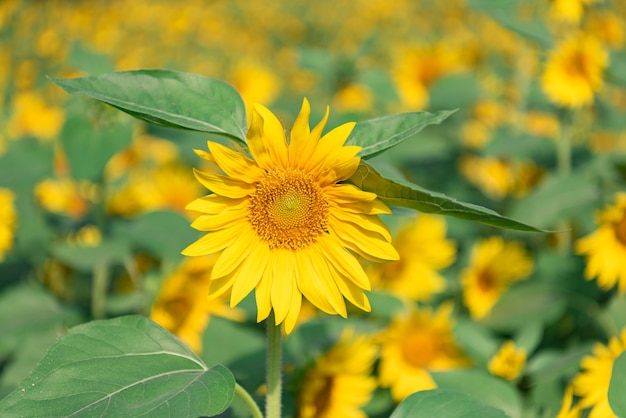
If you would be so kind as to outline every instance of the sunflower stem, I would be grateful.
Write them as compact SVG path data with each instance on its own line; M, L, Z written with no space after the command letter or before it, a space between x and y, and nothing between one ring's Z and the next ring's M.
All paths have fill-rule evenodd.
M557 157L557 168L559 176L564 177L569 176L571 172L572 157L571 144L572 129L571 125L573 117L571 113L567 115L570 116L562 128L561 134L558 140ZM558 249L562 254L566 254L570 252L572 244L571 241L571 235L569 230L571 226L569 220L564 220L561 224L558 229L562 231L560 239L558 241Z
M109 281L108 276L108 269L106 265L102 264L93 268L93 278L91 296L91 314L94 319L101 319L105 317L105 303L108 284Z
M235 390L235 394L239 396L249 409L251 413L253 418L263 418L262 413L257 404L252 397L243 387L236 383Z
M275 316L273 310L268 319L267 365L266 384L267 388L266 397L266 418L281 418L281 370L282 366L281 357L281 343L282 333L280 325L275 325Z

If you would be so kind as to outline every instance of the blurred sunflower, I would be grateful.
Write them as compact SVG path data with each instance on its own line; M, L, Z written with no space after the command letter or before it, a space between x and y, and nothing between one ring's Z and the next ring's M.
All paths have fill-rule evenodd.
M376 388L376 379L370 375L376 357L377 349L371 338L364 336L355 337L352 332L344 332L340 340L317 360L314 365L305 375L299 390L297 401L298 407L297 418L332 418L336 417L357 418L366 418L367 416L360 408L370 400L373 392Z
M429 309L417 310L405 316L394 318L388 329L382 332L379 339L382 345L379 369L379 378L381 386L390 387L392 396L395 401L399 402L412 393L419 391L433 389L438 387L430 374L431 371L442 371L465 367L469 365L469 360L462 352L454 340L452 332L452 323L450 318L453 307L451 304L443 304L434 313Z
M273 113L261 105L255 106L247 139L252 159L214 142L208 142L209 153L198 151L199 155L210 163L211 172L194 171L197 178L212 194L189 203L187 209L203 213L191 226L208 233L183 251L184 255L193 256L220 253L210 276L213 282L209 293L215 296L229 291L231 306L235 306L255 288L259 322L268 317L273 308L277 325L284 321L286 333L291 332L297 320L303 295L325 313L347 316L344 297L357 307L369 312L370 304L362 289L370 290L370 281L351 251L371 261L396 260L400 257L392 245L389 231L376 215L391 212L373 193L365 192L352 185L338 183L351 177L359 165L359 146L343 146L355 123L344 124L321 136L329 114L311 131L309 125L310 106L306 98L287 142L282 125Z
M586 256L587 262L585 272L585 279L590 280L596 278L601 289L608 290L617 284L619 293L626 293L626 193L617 193L615 200L615 205L606 208L598 214L597 219L599 227L595 232L578 240L575 245L575 249L578 254Z
M590 407L589 418L605 418L618 417L611 409L608 399L608 391L614 362L617 357L626 350L626 329L623 329L619 337L613 337L608 341L608 346L598 343L594 346L592 355L585 356L581 362L582 371L575 376L572 384L576 395L581 397L579 404L583 409Z
M70 178L51 178L45 179L38 183L35 188L34 193L40 205L46 210L53 213L66 215L74 219L80 219L87 213L90 208L92 203L96 200L99 192L96 185L84 180L79 182Z
M562 406L557 415L556 418L579 418L581 415L581 407L579 403L572 407L573 399L573 387L569 385L566 389L564 394Z
M578 108L593 103L594 93L600 90L603 85L603 71L608 65L608 55L601 45L594 37L579 35L567 39L559 43L551 53L541 79L542 89L551 101L561 106L573 108Z
M368 270L368 274L371 279L373 288L385 289L402 298L407 298L418 301L429 301L435 294L444 290L446 285L445 279L436 271L449 266L454 261L456 249L454 243L446 238L446 224L443 218L432 215L420 214L415 220L399 231L395 239L394 244L400 255L400 260L388 263L373 266Z
M514 380L519 376L525 366L527 354L523 348L517 347L513 341L506 341L491 359L488 365L488 369L490 373L508 380Z
M506 242L500 237L494 236L477 243L472 250L471 261L470 265L462 272L463 300L472 318L480 319L485 317L503 294L513 282L525 279L529 276L533 268L533 260L519 242Z
M207 296L211 285L210 274L216 260L216 256L187 258L181 264L165 281L151 311L150 318L177 336L191 348L194 352L199 353L202 349L202 334L212 315L224 317L234 320L243 320L243 313L239 310L230 308L224 300L218 299L209 300Z
M0 188L0 262L2 262L6 253L12 249L13 245L13 239L17 221L16 220L17 216L14 204L15 199L15 195L11 190L4 188Z
M12 138L18 138L31 135L44 140L52 140L59 132L65 120L65 113L62 108L49 105L39 93L32 91L25 91L16 95L14 99L12 116L7 125L8 136Z
M554 20L559 21L573 23L578 23L582 18L584 10L584 6L592 4L599 0L552 0L548 12L548 16Z

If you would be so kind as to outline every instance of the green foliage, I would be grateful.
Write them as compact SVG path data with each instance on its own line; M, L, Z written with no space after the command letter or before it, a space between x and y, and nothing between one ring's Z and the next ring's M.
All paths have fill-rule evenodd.
M414 136L427 126L431 124L440 124L457 110L452 111L441 111L433 113L423 112L408 113L386 116L357 123L347 140L345 145L357 145L363 147L359 154L365 159L373 157L398 144Z
M362 161L357 171L348 181L365 191L376 193L382 201L391 206L405 207L418 210L422 212L439 214L484 223L488 225L524 231L542 231L537 228L500 215L492 210L472 204L460 202L443 194L429 191L409 182L402 180L390 180L382 176L371 166Z
M415 393L406 398L394 411L390 418L429 418L433 417L466 418L507 418L508 416L503 411L484 404L477 399L456 390L444 389L434 389L436 390L424 391Z
M138 70L133 71L109 73L98 76L69 79L52 78L50 79L69 93L86 95L113 106L140 119L159 125L186 129L222 135L241 141L245 141L246 124L245 107L238 93L229 85L223 82L198 75L168 70Z
M626 401L624 394L626 391L626 352L622 352L615 360L612 370L608 394L609 403L614 413L619 417L626 416Z
M28 378L22 381L18 388L0 402L0 413L4 416L113 416L155 417L188 416L214 416L224 411L232 401L235 383L232 374L222 366L207 367L203 362L175 337L145 317L133 316L101 321L96 321L73 328L56 342Z

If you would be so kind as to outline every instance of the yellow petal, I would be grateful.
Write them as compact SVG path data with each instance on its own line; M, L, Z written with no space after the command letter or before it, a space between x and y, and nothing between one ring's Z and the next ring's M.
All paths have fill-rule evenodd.
M344 248L339 241L330 236L323 236L319 241L322 252L322 256L343 276L348 278L355 284L361 288L367 290L371 290L371 284L369 279L360 264L353 255Z
M255 186L233 178L218 175L204 172L194 169L194 173L199 182L210 191L217 194L236 199L245 197L253 193L256 188Z
M231 226L236 222L240 222L246 219L247 209L234 210L227 210L219 214L213 215L201 215L192 222L191 226L195 229L202 231L210 231L222 229Z
M235 278L235 274L230 274L230 275L211 281L211 285L209 289L208 296L209 300L220 296L231 289L233 283Z
M194 200L188 204L185 208L187 210L195 211L214 215L230 209L235 210L247 207L248 203L248 199L244 198L237 199L233 199L215 194L211 194Z
M188 256L196 256L212 254L222 250L231 245L237 240L244 229L250 227L244 223L238 223L229 228L206 234L183 250L181 254Z
M390 261L399 259L399 255L395 249L390 243L385 241L378 233L366 230L349 223L339 222L333 217L329 217L329 225L332 232L339 238L341 243L346 247L354 251L358 254L369 260L378 262L387 260Z
M237 238L231 245L224 250L216 261L211 273L211 279L216 279L227 275L234 271L237 267L241 265L253 248L254 238L254 233L249 227L242 230L238 240Z
M277 167L285 168L288 167L288 155L287 144L283 127L274 114L268 109L261 105L256 104L254 108L253 114L256 114L262 121L261 125L257 122L255 130L248 139L248 143L250 151L260 167L266 170L271 170Z
M269 248L267 244L258 241L257 243L253 244L253 248L249 255L238 270L237 275L233 284L230 303L231 307L235 306L257 286L265 270L269 256Z
M298 267L298 272L297 279L298 287L304 296L316 306L323 311L330 314L338 313L345 318L347 315L345 303L334 279L332 272L327 264L327 260L320 254L320 250L315 248L299 251L294 253Z
M331 200L340 203L350 203L364 201L374 201L378 196L374 193L364 191L357 187L351 184L332 184L323 188L325 194L332 198Z
M285 332L286 334L290 334L294 328L298 320L301 307L302 295L294 286L293 290L292 297L291 295L292 304L291 308L286 317L284 322Z
M224 172L229 176L243 181L247 183L255 183L261 180L265 175L265 171L259 167L254 161L249 159L242 154L217 143L209 141L208 146L211 153L214 157L215 161Z
M273 266L268 266L273 269L273 276L271 294L271 301L275 316L276 324L280 323L284 320L292 306L292 302L291 297L293 293L293 287L296 286L295 279L295 268L291 251L285 250L274 250L272 253Z
M357 170L360 162L360 158L354 156L360 151L360 147L343 147L338 150L331 153L320 171L319 180L320 185L324 186L329 184L333 184L350 178Z
M270 254L270 258L268 259L266 268L256 288L255 295L257 310L257 322L260 322L268 317L272 309L271 296L273 277L273 260Z
M330 207L330 215L336 218L338 222L351 222L356 228L363 229L379 233L383 237L388 241L392 240L391 234L385 224L377 216L357 215Z
M337 280L337 284L341 292L345 298L349 300L352 304L361 309L367 312L371 312L371 306L368 299L363 290L346 278Z
M308 144L310 132L309 122L310 112L310 106L308 100L304 97L301 109L291 129L289 145L289 158L291 165L297 167L294 163L302 158L304 149Z
M391 210L379 199L369 201L365 201L348 203L340 203L333 200L329 198L329 207L356 214L371 215L390 214Z

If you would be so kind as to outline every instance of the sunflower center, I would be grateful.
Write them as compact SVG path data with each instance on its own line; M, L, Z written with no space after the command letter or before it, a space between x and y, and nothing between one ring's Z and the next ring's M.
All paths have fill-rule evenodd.
M492 272L488 270L482 270L478 275L477 284L481 291L486 292L491 291L495 286L496 280Z
M297 250L305 248L316 241L321 234L327 231L328 203L318 183L308 174L298 170L290 169L270 171L263 180L258 183L256 191L250 196L250 202L248 219L258 236L273 249L286 249Z
M403 355L406 361L413 366L419 368L428 367L437 355L438 349L438 344L436 340L436 336L425 332L415 332L409 336L404 342L402 346Z
M626 211L625 211L620 221L615 224L614 225L614 229L617 240L623 245L626 246Z

